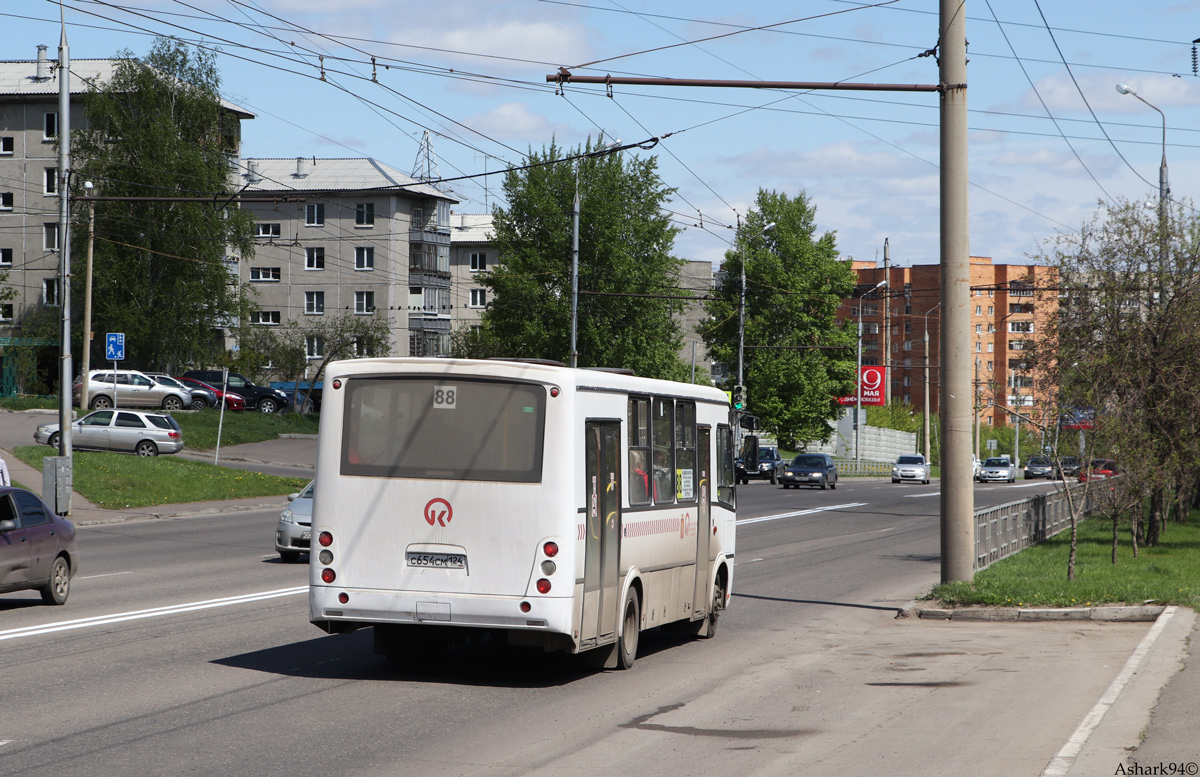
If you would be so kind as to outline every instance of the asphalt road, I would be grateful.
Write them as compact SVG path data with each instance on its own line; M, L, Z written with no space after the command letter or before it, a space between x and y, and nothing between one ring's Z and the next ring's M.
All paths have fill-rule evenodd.
M307 623L304 565L283 565L271 551L270 538L277 511L83 527L78 538L84 563L65 608L41 607L35 594L0 596L0 666L5 714L0 717L0 775L336 774L341 775L452 774L662 774L719 769L738 774L1037 774L1059 749L1147 630L1146 624L1013 624L983 631L895 618L895 608L929 589L938 576L937 487L846 480L836 491L786 491L760 482L741 488L735 596L715 639L694 641L652 632L644 636L637 665L629 672L597 672L568 657L469 645L427 665L396 667L371 654L369 631L329 637ZM976 487L978 504L1008 501L1050 484Z

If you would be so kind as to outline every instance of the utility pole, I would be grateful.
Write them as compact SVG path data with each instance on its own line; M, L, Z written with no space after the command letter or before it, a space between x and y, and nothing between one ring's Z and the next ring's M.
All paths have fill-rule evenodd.
M884 406L890 405L892 400L892 388L891 327L891 316L890 305L892 288L890 284L890 256L889 239L885 237L884 248L884 279L887 283L888 292L884 299L884 313L883 317L884 333L883 343L884 347Z
M942 302L940 403L942 423L941 450L941 581L948 582L973 580L974 573L974 500L970 444L971 385L970 362L970 292L967 117L966 0L939 0L939 79L942 86L940 123L941 287Z
M59 141L58 182L60 199L59 244L59 301L61 317L60 336L59 437L59 459L43 468L43 496L58 514L69 514L71 509L72 453L71 423L73 419L71 334L70 287L70 92L69 76L70 72L69 49L65 27L61 31L58 62L59 95L58 137ZM45 494L47 482L53 484L54 494ZM52 474L48 477L45 467L50 465Z
M81 400L80 409L81 413L86 412L89 400L90 347L93 336L91 329L92 311L92 292L93 258L95 227L95 201L89 201L88 242L87 241L83 334L81 377ZM90 196L93 189L92 181L87 181L83 186Z

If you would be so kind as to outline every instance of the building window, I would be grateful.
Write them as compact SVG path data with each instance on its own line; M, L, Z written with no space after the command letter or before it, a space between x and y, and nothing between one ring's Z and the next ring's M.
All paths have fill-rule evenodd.
M987 352L991 353L992 352L993 352L994 347L994 343L990 342L987 345Z
M44 168L44 194L49 195L53 195L58 193L58 168Z
M324 291L305 291L305 313L308 315L323 315L324 311Z
M306 337L306 357L310 359L322 358L324 354L324 338L316 335L310 335Z
M281 279L281 268L277 267L250 267L250 281L255 282L279 282Z
M48 140L56 139L58 136L58 114L55 112L48 112L44 114L44 130L43 139Z
M470 308L482 308L486 306L486 289L471 289L470 296Z
M0 137L0 155L12 155L14 152L14 138L11 136Z
M1028 362L1022 359L1010 359L1008 364L1009 370L1027 370L1029 366Z
M1012 350L1026 350L1028 341L1018 340L1011 340L1009 343L1008 348Z
M324 226L325 218L324 204L306 204L305 209L305 222L306 226Z
M59 223L45 223L43 226L43 246L45 251L59 251Z
M59 304L59 287L58 278L43 278L42 303L45 307L57 307Z
M904 322L904 331L907 335L912 333L912 322Z
M880 324L876 323L862 323L863 330L863 334L870 335L878 335L880 331Z
M1034 325L1032 321L1009 321L1009 333L1032 333L1034 330Z
M994 371L994 362L992 361L988 361L987 364L987 370L990 371Z
M1022 281L1010 281L1008 290L1010 296L1017 297L1030 297L1034 296L1034 289L1030 283Z
M280 236L281 232L281 227L280 223L256 223L255 228L254 237L259 238L275 238Z
M994 315L994 306L989 306L988 309L987 315L991 316Z
M879 362L878 357L870 356L863 356L862 361L863 366L878 366Z
M281 315L280 311L254 311L251 315L251 324L266 325L278 326L281 322Z
M0 322L12 322L14 315L14 308L13 303L0 303Z
M975 352L981 352L981 342L977 341L975 343Z
M1033 304L1009 304L1009 314L1033 314Z
M975 310L975 315L981 315L981 311L982 309L980 305L976 305Z
M374 248L369 246L365 247L361 246L355 248L355 269L362 271L369 271L374 269Z
M13 261L13 249L9 248L0 248L0 266L11 266Z
M358 203L355 207L356 211L355 216L355 222L356 226L366 227L373 226L374 220L374 203Z
M990 323L988 325L988 333L991 334L995 332L995 325Z
M306 270L323 270L325 267L325 251L323 247L309 247L305 249L306 259Z
M12 192L0 192L0 211L11 211L13 208L14 196Z
M975 333L978 334L982 334L982 324L977 323L975 327Z
M355 313L360 315L371 314L375 313L374 291L355 291Z
M470 272L477 272L486 270L486 253L481 252L477 253L471 253L470 258Z

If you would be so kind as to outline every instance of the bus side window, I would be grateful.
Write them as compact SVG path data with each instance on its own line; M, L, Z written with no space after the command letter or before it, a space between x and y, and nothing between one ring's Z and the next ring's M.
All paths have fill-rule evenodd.
M655 398L653 402L652 438L653 458L653 496L656 504L668 504L674 502L675 492L674 449L673 435L674 427L674 405L671 399Z
M717 486L716 493L718 502L736 509L734 482L735 478L733 449L734 445L733 436L729 425L718 425L716 437L716 462Z
M652 489L649 464L650 455L649 398L630 397L628 405L628 438L629 458L628 479L629 485L628 492L630 505L650 504Z
M676 446L675 455L676 496L680 502L695 501L697 496L696 481L696 408L694 403L681 401L676 404L676 429L675 438Z

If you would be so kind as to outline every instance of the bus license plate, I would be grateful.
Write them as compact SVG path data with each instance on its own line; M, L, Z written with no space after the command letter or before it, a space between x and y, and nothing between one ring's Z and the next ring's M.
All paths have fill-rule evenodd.
M408 552L406 555L407 565L411 567L465 570L467 561L466 556L461 554L433 553L418 553Z
M311 531L303 531L301 537L302 540L311 540Z

